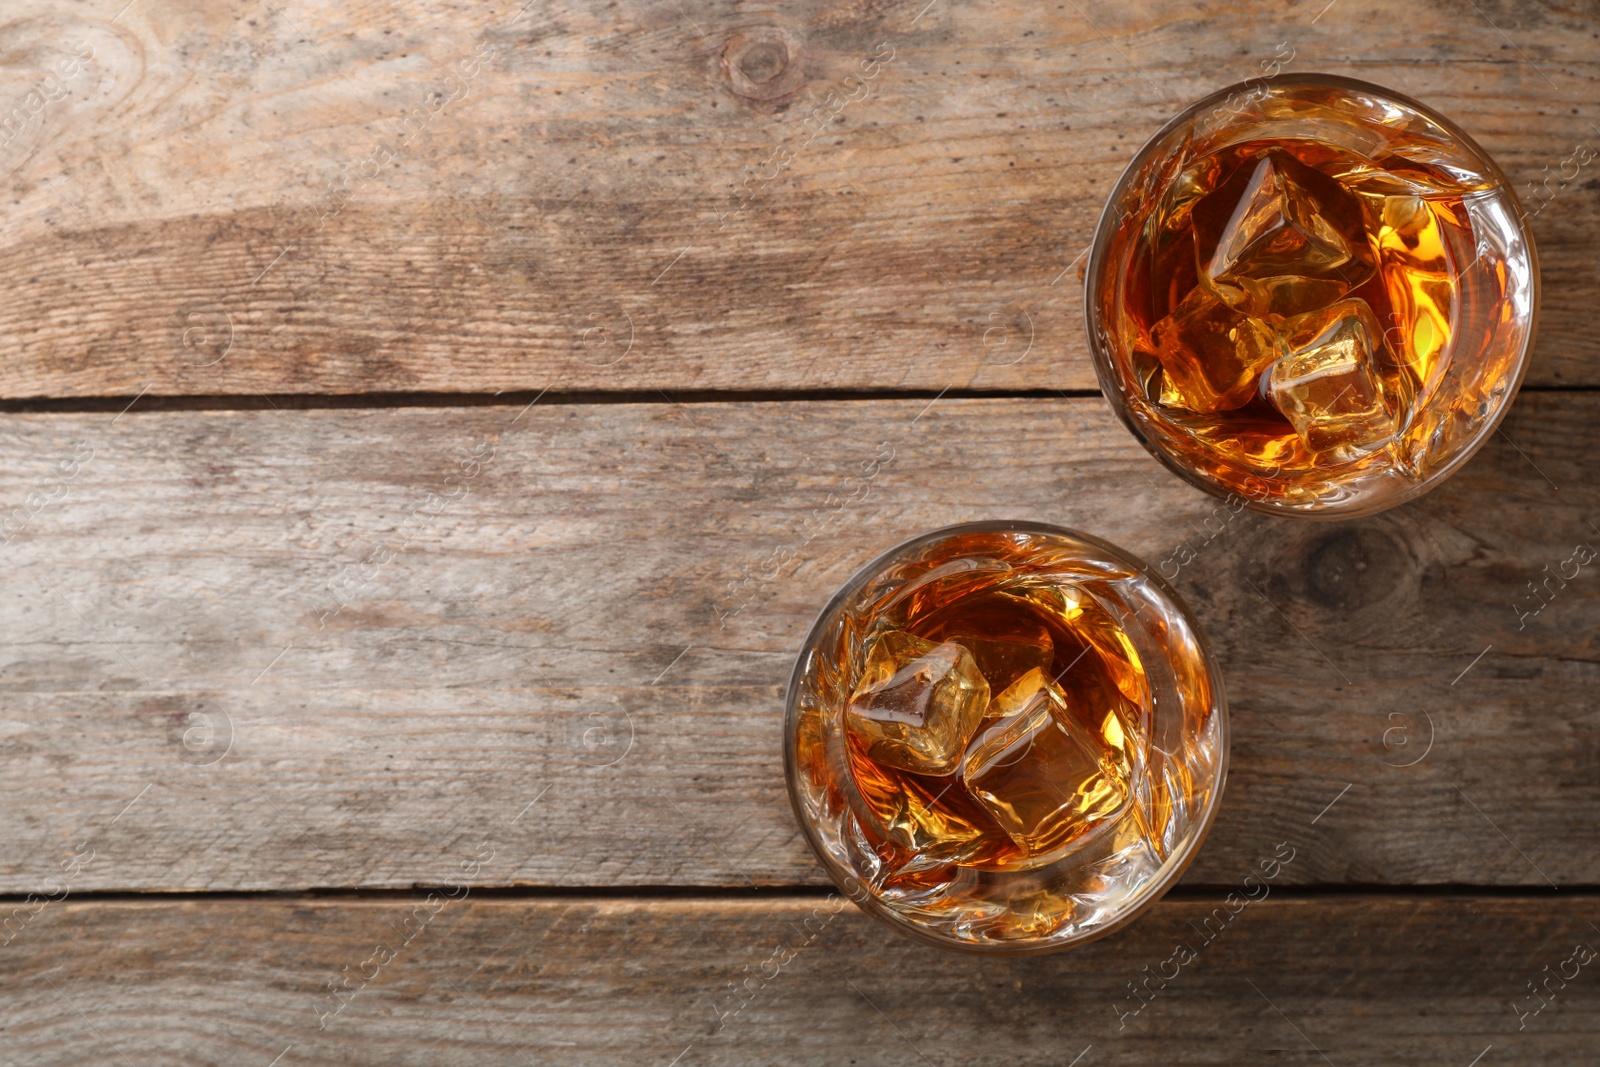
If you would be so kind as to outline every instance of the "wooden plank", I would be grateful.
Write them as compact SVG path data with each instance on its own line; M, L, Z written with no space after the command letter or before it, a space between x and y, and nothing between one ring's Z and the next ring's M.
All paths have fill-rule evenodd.
M1243 907L1212 898L1167 901L1123 933L1055 957L975 960L915 944L828 900L446 900L207 900L52 904L1 952L0 987L7 1009L0 1054L17 1067L83 1063L170 1064L651 1064L1149 1064L1589 1064L1600 1035L1600 989L1592 972L1600 905L1593 898L1351 897L1292 899L1275 894ZM1527 989L1547 982L1543 1008ZM1153 977L1140 1000L1128 989Z
M586 405L420 409L181 411L0 416L0 519L9 535L0 566L0 892L34 892L78 855L73 890L405 887L449 879L474 842L493 835L500 858L478 883L564 886L797 884L821 878L791 819L779 760L782 686L814 612L856 568L893 542L948 522L1031 517L1101 534L1175 577L1219 653L1232 702L1233 771L1219 820L1189 883L1227 883L1265 841L1311 826L1316 836L1289 877L1302 883L1559 885L1600 883L1600 732L1594 702L1600 582L1586 565L1534 616L1529 586L1600 535L1600 460L1589 445L1600 395L1525 394L1497 438L1452 481L1413 505L1370 519L1327 526L1231 512L1158 468L1096 399Z
M1106 194L1133 149L1181 106L1294 50L1287 69L1354 74L1415 95L1462 121L1534 200L1546 289L1532 382L1595 385L1599 350L1590 319L1600 215L1591 159L1600 140L1594 12L1564 5L1425 10L1398 18L1375 0L1297 3L1135 0L1089 14L1081 5L789 3L778 15L727 2L385 3L148 0L93 15L53 0L9 0L0 70L0 154L7 208L0 229L0 397L505 390L1092 388L1075 271Z

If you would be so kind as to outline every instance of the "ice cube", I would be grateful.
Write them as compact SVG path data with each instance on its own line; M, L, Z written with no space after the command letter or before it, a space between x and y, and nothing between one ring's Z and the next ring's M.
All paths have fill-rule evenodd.
M1385 446L1398 434L1403 413L1383 378L1383 364L1393 365L1382 331L1371 308L1361 299L1348 299L1318 311L1288 320L1280 334L1287 354L1272 366L1265 378L1265 391L1310 449L1320 452L1334 451L1339 459L1353 458Z
M1000 717L986 721L962 758L962 780L995 822L1020 846L1035 855L1061 847L1121 811L1127 799L1130 762L1127 752L1127 736L1115 710L1106 712L1094 731L1080 722L1061 690L1043 672L1035 668L995 698Z
M1455 171L1430 166L1391 156L1383 167L1375 167L1370 161L1362 160L1333 165L1328 171L1330 177L1364 200L1377 196L1408 195L1423 197L1461 197L1490 188L1492 184L1486 177L1466 171Z
M971 635L959 635L953 639L969 650L992 691L1007 687L1018 678L1034 669L1047 670L1053 657L1053 642L1048 632L1040 625L1037 640L1019 640L1010 635L1001 634L991 637L979 637Z
M1030 586L1024 595L1047 616L1052 616L1081 643L1079 652L1061 649L1066 666L1054 681L1068 696L1069 702L1086 700L1096 706L1127 705L1121 708L1126 725L1143 725L1152 700L1146 664L1129 632L1139 622L1124 608L1116 608L1086 587L1064 584ZM992 699L988 715L993 715L997 702Z
M1259 375L1277 356L1272 333L1266 324L1229 307L1202 286L1195 287L1168 317L1157 323L1151 332L1163 371L1160 403L1205 415L1242 407L1256 394Z
M1200 271L1204 283L1233 308L1255 316L1301 314L1340 299L1369 278L1375 269L1359 201L1335 180L1283 152L1272 152L1240 170L1194 208Z
M891 767L936 776L951 775L958 769L961 755L990 699L989 687L968 650L953 642L934 643L899 630L882 634L869 649L864 673L845 710L846 725L875 761Z
M1328 156L1335 160L1354 158L1366 159L1384 150L1389 138L1381 128L1365 124L1350 116L1316 115L1280 110L1267 106L1269 118L1253 132L1262 137L1280 141L1294 140L1300 142L1318 156Z

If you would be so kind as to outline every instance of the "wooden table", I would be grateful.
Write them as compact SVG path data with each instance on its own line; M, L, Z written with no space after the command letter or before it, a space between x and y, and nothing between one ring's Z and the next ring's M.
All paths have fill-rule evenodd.
M7 0L0 20L0 172L5 173L0 501L4 505L0 1061L6 1064L1317 1064L1593 1064L1600 1035L1600 971L1576 946L1600 944L1600 578L1593 565L1532 595L1583 544L1598 544L1600 13L1592 3L978 3L478 2ZM1085 352L1078 271L1103 198L1132 150L1182 104L1293 52L1284 69L1354 74L1412 94L1459 120L1512 174L1534 217L1546 288L1529 380L1502 431L1449 483L1417 502L1371 519L1324 526L1247 514L1207 527L1216 504L1164 472L1108 415ZM947 522L1028 517L1085 529L1156 561L1193 548L1176 581L1219 650L1232 704L1232 772L1218 824L1182 886L1124 934L1053 958L975 961L912 944L833 900L789 813L780 758L782 690L801 637L822 601L860 564L898 539ZM1282 844L1295 858L1175 979L1131 993Z

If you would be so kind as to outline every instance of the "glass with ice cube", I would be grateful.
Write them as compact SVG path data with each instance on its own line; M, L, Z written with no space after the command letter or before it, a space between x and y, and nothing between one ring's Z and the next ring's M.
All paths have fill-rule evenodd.
M1222 685L1195 624L1170 589L1122 551L1083 534L1041 524L992 521L937 530L892 549L863 569L828 604L806 640L788 690L786 761L791 800L811 844L840 889L865 910L903 931L947 947L1010 953L1054 951L1113 931L1162 894L1187 865L1216 811L1225 772L1227 734Z
M1327 518L1368 514L1413 498L1457 469L1492 433L1519 386L1533 338L1538 277L1536 256L1522 211L1504 175L1470 137L1431 109L1390 90L1330 75L1300 75L1230 87L1193 104L1154 136L1132 160L1108 199L1090 254L1085 305L1090 340L1103 390L1128 427L1162 462L1206 490L1264 510Z

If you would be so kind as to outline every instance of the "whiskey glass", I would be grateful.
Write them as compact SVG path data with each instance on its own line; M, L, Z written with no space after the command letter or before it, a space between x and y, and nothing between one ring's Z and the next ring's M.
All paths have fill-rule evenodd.
M1437 112L1392 90L1333 75L1311 74L1252 80L1205 96L1168 123L1137 152L1107 198L1086 270L1085 325L1102 390L1128 429L1165 465L1200 488L1262 512L1342 519L1372 513L1416 497L1460 467L1493 432L1520 386L1534 334L1538 295L1538 262L1524 214L1505 175L1471 137Z
M1174 593L1130 555L1087 535L1041 523L994 521L946 527L906 541L867 564L829 601L805 640L786 692L785 759L790 800L809 843L838 888L866 912L913 937L947 948L1002 954L1053 952L1112 932L1162 895L1180 876L1212 822L1226 776L1228 729L1222 681L1196 625Z

